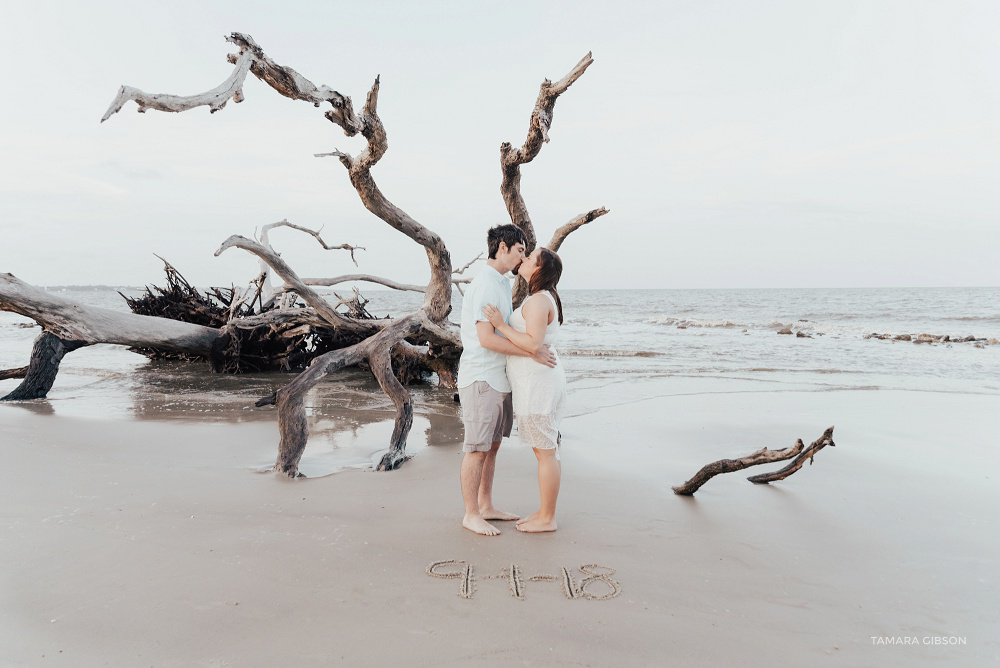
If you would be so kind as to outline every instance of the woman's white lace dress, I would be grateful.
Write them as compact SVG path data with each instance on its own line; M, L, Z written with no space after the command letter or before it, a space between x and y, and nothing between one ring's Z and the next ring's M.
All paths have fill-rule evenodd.
M564 367L559 361L556 349L559 327L558 314L546 328L544 343L548 344L557 358L557 365L553 368L535 362L532 358L508 356L507 373L512 389L512 400L520 442L538 449L552 449L557 447L559 440L559 427L563 414L566 395L566 379ZM523 306L515 310L509 318L510 327L520 332L526 332L526 325L522 312ZM541 291L528 299L549 298L555 307L555 299L546 291Z

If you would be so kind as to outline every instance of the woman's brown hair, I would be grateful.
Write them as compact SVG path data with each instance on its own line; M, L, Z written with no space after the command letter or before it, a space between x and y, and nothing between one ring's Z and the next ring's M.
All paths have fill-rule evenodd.
M537 267L528 284L528 294L532 295L543 290L549 291L555 299L559 323L563 325L563 308L556 288L562 272L562 261L554 251L541 247Z

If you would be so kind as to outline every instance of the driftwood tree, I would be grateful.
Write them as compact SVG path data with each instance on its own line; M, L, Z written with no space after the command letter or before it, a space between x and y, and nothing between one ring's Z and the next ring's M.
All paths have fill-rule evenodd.
M224 241L215 255L235 247L259 257L262 271L249 302L270 303L258 312L244 308L249 297L231 292L224 320L207 325L82 306L35 288L9 274L0 275L0 310L14 311L33 319L42 327L27 368L0 372L0 377L24 377L23 383L3 400L44 398L54 382L61 358L71 350L98 343L113 343L138 348L194 355L207 359L214 370L230 369L244 332L268 327L282 335L301 336L319 331L336 335L337 347L317 355L292 382L256 405L277 404L280 439L274 470L295 478L308 435L304 398L309 389L348 365L367 364L396 409L395 424L388 450L377 469L394 470L406 459L405 448L413 417L412 396L394 372L394 366L410 362L437 373L441 384L454 387L456 363L462 347L456 325L448 321L453 286L469 281L460 276L472 263L454 271L445 241L390 201L380 190L371 171L388 150L386 130L377 112L380 81L377 76L360 110L355 111L351 98L325 85L317 86L293 69L274 62L248 34L233 33L225 39L238 49L227 58L235 67L229 78L208 92L191 96L152 94L123 85L101 120L106 121L132 100L142 113L149 109L178 113L206 105L213 113L224 108L228 101L243 102L243 84L250 73L285 97L326 108L324 116L349 136L362 135L368 144L357 157L338 150L316 156L339 158L364 206L377 217L424 248L431 274L425 287L361 273L329 278L300 278L269 244L268 232L276 227L289 227L313 235L324 248L349 250L353 260L356 246L328 246L317 232L283 221L264 226L257 240L234 235ZM524 231L533 249L537 236L520 191L520 166L535 158L548 138L555 102L593 63L589 52L561 81L543 81L523 147L515 151L508 142L501 145L502 194L513 222ZM395 319L361 318L346 299L339 306L329 303L311 287L357 281L371 282L396 289L424 292L424 302L417 311ZM555 231L549 246L556 251L572 231L609 212L603 207L577 216ZM280 276L285 286L272 294L270 273ZM282 293L292 297L282 304ZM346 303L347 313L337 309Z

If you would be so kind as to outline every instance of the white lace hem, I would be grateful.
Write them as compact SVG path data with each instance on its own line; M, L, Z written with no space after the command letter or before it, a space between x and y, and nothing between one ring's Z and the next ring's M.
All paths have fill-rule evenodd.
M517 415L518 435L522 443L536 449L556 449L561 440L558 428L558 420L553 414L530 414L526 415Z

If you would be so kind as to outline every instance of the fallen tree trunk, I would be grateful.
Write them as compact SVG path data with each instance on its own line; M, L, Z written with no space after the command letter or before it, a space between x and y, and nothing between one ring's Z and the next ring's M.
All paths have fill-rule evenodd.
M811 465L816 453L828 445L834 448L835 444L832 438L834 427L832 426L825 430L822 436L811 444L808 448L797 457L789 464L780 470L770 473L757 475L747 478L750 482L757 484L767 484L774 481L783 480L797 471L802 468L807 459Z
M222 335L219 329L168 319L120 312L97 307L83 306L25 283L11 274L0 274L0 309L21 314L37 322L44 330L65 341L76 341L83 345L105 343L136 347L146 346L210 356Z
M127 313L80 305L25 283L11 274L0 274L0 310L15 312L35 320L44 329L34 343L30 360L22 383L0 401L26 400L45 397L55 380L62 358L71 351L94 344L105 343L136 347L151 347L202 356L217 360L229 336L219 329L162 318Z
M687 481L683 485L672 487L674 493L680 495L692 495L709 480L718 475L737 471L762 464L786 460L791 458L802 452L804 445L800 438L792 447L774 451L764 448L744 457L736 459L722 459L706 465Z

